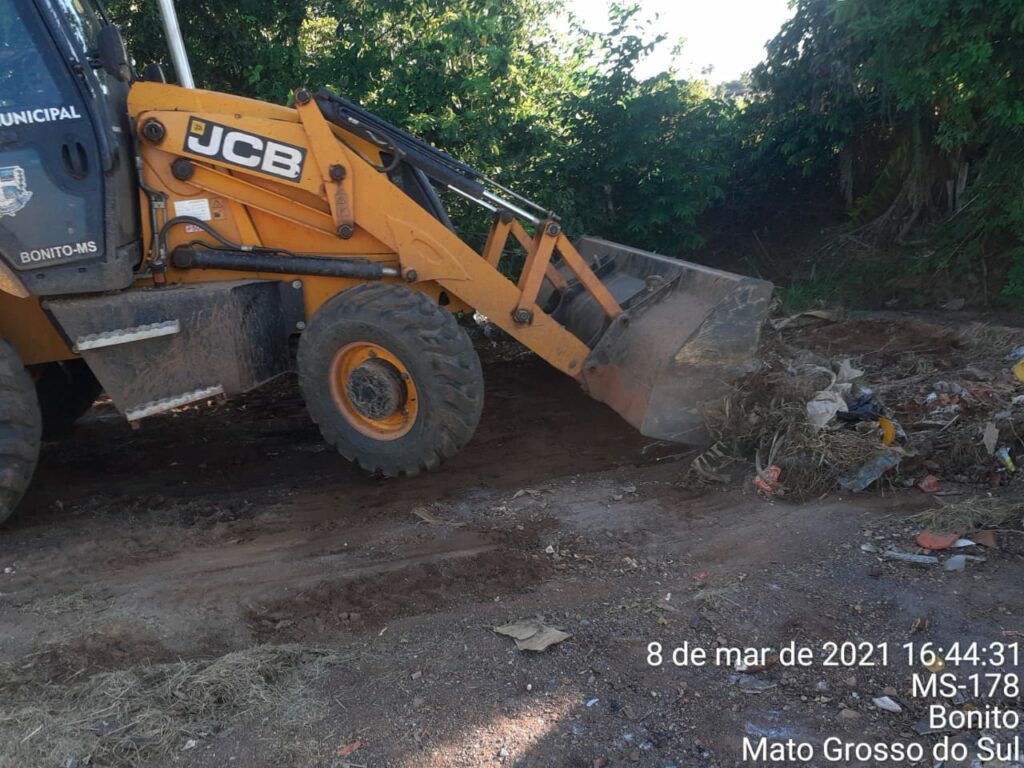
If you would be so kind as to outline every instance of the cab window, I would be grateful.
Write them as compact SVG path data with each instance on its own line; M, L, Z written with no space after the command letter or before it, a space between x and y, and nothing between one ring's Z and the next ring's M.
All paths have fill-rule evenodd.
M93 3L82 0L55 0L55 6L65 22L66 28L73 37L75 46L79 50L89 54L97 50L99 33L104 23L100 9Z
M0 127L8 127L10 115L5 115L6 110L45 107L52 105L59 97L60 90L45 61L52 47L46 37L46 33L31 7L12 0L0 0Z

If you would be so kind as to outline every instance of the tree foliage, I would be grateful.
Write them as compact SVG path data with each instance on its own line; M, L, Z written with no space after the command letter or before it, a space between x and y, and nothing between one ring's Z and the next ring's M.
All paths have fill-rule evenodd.
M327 86L470 162L494 170L519 161L531 145L553 133L545 95L555 88L562 73L546 20L552 9L548 0L501 2L497 0L326 0L310 5L292 0L244 0L231 4L214 4L204 0L179 0L177 6L197 85L283 103L297 86ZM167 61L155 0L114 0L111 5L138 62Z
M606 34L581 34L576 58L591 65L578 69L571 81L572 91L564 95L567 140L556 165L561 180L572 183L566 207L583 228L642 247L675 255L703 243L696 224L701 212L724 195L724 183L730 174L727 159L732 138L730 126L735 108L731 102L714 98L705 82L678 79L668 72L640 82L634 76L637 63L662 38L651 34L648 25L637 20L637 7L611 6L612 29Z
M179 0L176 5L183 36L186 41L193 75L199 87L281 102L296 84L294 79L302 70L301 32L307 13L307 4L299 0L239 0L229 3L220 3L209 0ZM120 26L132 56L140 67L151 62L162 64L171 82L175 79L164 38L157 0L111 0L107 6Z
M633 6L610 5L611 31L594 35L575 23L567 35L553 33L551 19L561 0L241 0L230 4L177 0L197 82L202 86L284 103L294 87L326 85L562 213L568 226L674 255L699 247L708 231L771 220L797 223L818 207L844 211L835 223L877 245L929 243L934 268L969 277L994 267L1008 294L1024 296L1024 4L1017 0L793 0L793 16L768 45L765 62L742 80L712 90L704 80L682 79L672 72L638 80L635 66L661 38ZM154 0L112 0L112 7L138 63L167 60Z
M915 242L928 236L935 247L936 265L971 278L979 261L996 252L1011 253L1019 265L1010 270L1009 292L1024 292L1024 187L1018 183L1024 165L1024 6L1017 0L796 0L794 17L769 45L767 61L754 74L763 100L748 115L760 136L757 149L762 167L771 167L776 159L805 174L814 174L844 194L851 213L851 227L878 244Z

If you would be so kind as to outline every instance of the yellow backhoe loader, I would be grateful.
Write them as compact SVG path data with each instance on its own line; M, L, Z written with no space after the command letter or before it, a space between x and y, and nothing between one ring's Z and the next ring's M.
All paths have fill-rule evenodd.
M770 284L587 237L572 242L551 212L331 92L298 87L289 108L195 88L171 0L159 0L177 85L168 84L156 65L135 74L118 31L95 0L0 0L0 428L0 521L11 513L27 488L37 462L42 429L56 433L83 412L102 388L126 419L136 422L184 405L247 391L295 368L307 407L326 439L345 457L372 473L393 477L433 469L468 443L480 418L484 394L480 361L455 314L479 312L652 438L699 443L703 434L697 406L750 366L771 292ZM490 218L489 238L479 254L458 237L437 191L470 199ZM526 259L516 280L497 270L507 246L521 247Z

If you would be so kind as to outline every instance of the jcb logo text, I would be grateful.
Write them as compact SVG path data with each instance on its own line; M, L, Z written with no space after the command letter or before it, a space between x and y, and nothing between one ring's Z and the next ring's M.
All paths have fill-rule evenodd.
M188 152L220 160L233 165L254 170L287 180L298 181L301 176L305 155L305 149L209 121L192 117L189 121L184 147Z

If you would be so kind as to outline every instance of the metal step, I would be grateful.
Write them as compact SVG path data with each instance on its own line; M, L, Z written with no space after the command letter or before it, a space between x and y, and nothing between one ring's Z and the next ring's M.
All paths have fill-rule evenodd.
M85 351L159 337L173 335L179 333L181 329L179 321L175 319L165 321L81 336L75 341L73 352L80 353Z
M179 395L152 401L128 408L125 412L126 418L130 421L135 421L180 407L187 404L207 399L224 394L225 390L222 385L215 385L186 392Z

